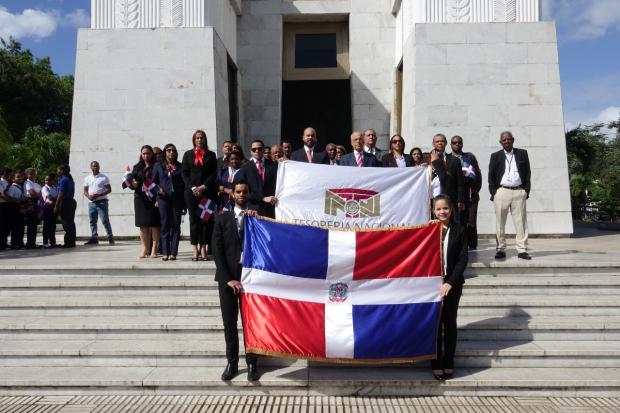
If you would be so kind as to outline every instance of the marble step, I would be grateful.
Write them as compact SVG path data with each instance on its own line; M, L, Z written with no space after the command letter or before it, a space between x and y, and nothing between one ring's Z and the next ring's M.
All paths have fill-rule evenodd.
M474 340L571 340L575 341L590 340L620 340L620 316L589 316L524 317L522 312L508 317L460 316L458 321L460 338ZM171 334L184 333L208 333L219 334L223 331L220 317L152 316L131 317L111 316L58 316L24 317L0 316L0 331L4 336L12 334L61 332L74 333L95 333L116 332L125 334L142 333L167 332Z
M126 291L118 292L104 292L85 294L79 291L55 293L48 293L44 295L32 295L29 291L15 292L11 295L0 295L0 309L19 308L43 308L134 307L144 308L157 307L169 307L173 308L186 307L219 307L219 297L214 293L189 292L185 295L177 294L170 294L166 291L158 290L152 294L146 295L136 295ZM599 294L595 298L579 295L535 295L479 296L465 290L460 302L460 307L570 307L574 308L581 307L596 308L603 307L620 309L620 295L606 294Z
M193 288L207 287L216 289L217 283L213 280L212 273L188 274L167 273L158 276L153 274L137 275L133 272L124 272L104 274L64 273L59 275L41 274L18 274L6 275L0 268L0 289L25 288L35 289L74 288L106 288L117 289L168 288L172 289L188 287ZM620 283L620 271L617 275L603 274L582 274L578 276L571 274L561 273L550 275L529 275L520 273L516 268L514 274L496 275L466 274L466 287L476 289L486 287L498 288L541 287L593 287L618 287Z
M194 263L182 259L173 263L166 263L151 261L144 261L132 263L88 263L83 262L56 264L8 264L0 268L0 276L33 276L52 277L56 276L71 277L134 277L201 276L212 281L215 273L215 265L213 261ZM602 275L609 276L620 276L620 263L602 261L598 262L535 259L529 262L510 260L503 262L480 262L472 255L465 275L501 277L509 276L539 276L543 277L588 276Z
M221 312L218 303L211 306L182 307L168 307L164 306L146 307L139 306L121 307L44 307L40 308L36 307L0 307L0 316L29 317L52 316L67 316L71 317L84 316L105 316L134 317L150 316L173 317L181 316L202 317L219 316ZM620 316L620 307L574 307L560 306L556 307L504 306L500 307L488 306L460 306L459 311L459 316L464 316L509 317L516 314L526 314L530 317L569 316L581 317L586 316Z
M222 366L226 364L224 339L220 336L207 340L134 340L127 338L123 339L71 340L69 336L51 336L46 340L29 340L24 338L0 341L0 367L19 366L158 366ZM560 341L476 341L460 340L457 346L457 367L620 367L620 341L592 341L582 342ZM299 365L321 366L323 363L278 358L262 357L261 364L272 366Z
M620 370L616 368L463 368L456 370L454 379L444 382L437 382L426 367L394 367L384 368L362 367L308 367L296 366L263 368L260 382L250 383L246 380L244 367L232 382L221 382L220 377L223 367L188 367L4 367L0 378L0 393L13 395L26 394L92 394L179 394L195 392L207 392L213 395L272 395L397 396L414 395L475 396L581 396L616 397L620 389Z

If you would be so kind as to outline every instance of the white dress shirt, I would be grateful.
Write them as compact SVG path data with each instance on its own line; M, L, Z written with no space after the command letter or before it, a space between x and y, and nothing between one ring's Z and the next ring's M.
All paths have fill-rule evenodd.
M442 246L443 252L442 250L442 255L444 270L444 274L448 275L447 274L447 257L449 238L450 232L450 228L448 228L444 238L442 242Z
M500 183L501 186L512 187L517 187L523 185L517 169L515 156L514 155L514 151L508 152L504 151L505 159L505 170Z
M376 154L376 150L373 146L373 148L367 147L369 146L364 146L363 150L365 150L363 151L371 154L374 155Z

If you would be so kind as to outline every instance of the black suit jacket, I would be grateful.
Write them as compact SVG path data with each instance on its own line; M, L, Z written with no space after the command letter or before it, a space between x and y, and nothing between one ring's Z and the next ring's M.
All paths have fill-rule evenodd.
M247 182L249 189L248 209L257 210L260 215L275 218L275 209L273 205L263 202L264 197L275 195L276 183L278 165L270 160L263 160L265 171L265 177L264 182L260 176L254 160L251 159L243 165L235 176L234 182L243 181Z
M465 189L465 200L468 202L474 202L479 200L479 192L481 188L482 184L482 177L480 168L477 160L474 154L466 152L461 152L462 160L472 166L476 174L475 178L463 177L463 181Z
M371 154L366 152L362 152L363 156L363 160L362 167L380 167L382 166L375 156ZM344 166L351 166L358 167L357 161L354 152L350 152L342 156L339 162L339 165Z
M329 164L329 159L325 151L318 151L316 146L313 151L312 163L317 164ZM307 155L304 147L299 149L292 152L291 156L291 160L300 162L304 162L308 163Z
M498 188L500 187L501 181L505 171L505 163L506 157L503 149L492 154L490 160L488 178L489 190L492 200ZM522 186L528 195L529 196L531 185L530 181L531 173L529 159L527 151L522 149L513 148L514 158L518 173L522 182Z
M465 283L463 274L467 265L468 259L468 246L466 233L463 227L457 223L452 223L449 228L449 233L446 263L446 273L443 280L448 283L454 288L459 288Z
M164 195L158 194L158 198L170 199L174 197L179 200L183 200L183 194L185 187L182 175L182 165L178 162L175 163L176 170L169 176L166 165L165 163L159 162L155 164L153 171L153 181L157 183L165 193Z
M382 160L383 167L397 167L396 159L392 153L389 153L383 157L383 162ZM406 167L409 167L413 165L412 157L408 154L403 154L404 159L405 161Z
M442 193L449 196L454 203L464 202L464 187L461 163L459 159L447 153L445 163L441 158L431 163L438 177L441 185Z
M233 211L227 211L220 215L215 214L214 227L211 245L216 266L215 281L226 283L232 280L240 281L241 267L240 260L241 256L243 239L243 229L240 235L237 229L237 222Z
M185 184L185 189L189 191L192 187L204 185L207 187L205 194L209 199L216 199L217 195L219 189L217 185L217 161L215 153L209 150L205 150L205 152L202 165L194 165L194 150L192 149L185 152L182 159L182 166L183 180Z
M217 158L217 162L218 170L219 170L223 169L229 165L227 165L228 159L226 158L225 160L224 156L222 156Z

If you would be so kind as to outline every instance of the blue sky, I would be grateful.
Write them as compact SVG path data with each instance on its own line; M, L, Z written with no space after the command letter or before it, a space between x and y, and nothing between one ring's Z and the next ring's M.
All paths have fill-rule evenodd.
M566 125L571 127L581 123L586 124L617 119L620 111L620 0L542 0L544 20L556 20L558 29L561 77ZM75 52L77 28L90 26L90 0L0 0L0 37L13 36L38 57L50 56L54 70L60 74L73 74L75 63Z

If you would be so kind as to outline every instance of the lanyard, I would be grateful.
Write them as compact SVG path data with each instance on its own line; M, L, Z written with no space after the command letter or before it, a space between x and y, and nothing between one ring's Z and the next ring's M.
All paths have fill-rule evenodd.
M514 154L515 153L511 154L510 159L509 159L507 154L505 154L505 158L508 163L508 173L510 176L511 170L511 165L514 159Z
M228 173L229 175L227 181L230 183L232 183L234 179L235 176L240 169L239 168L233 171L232 167L229 166L228 169Z

